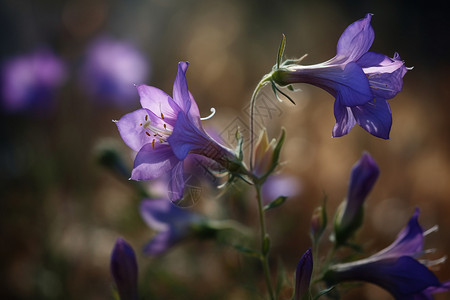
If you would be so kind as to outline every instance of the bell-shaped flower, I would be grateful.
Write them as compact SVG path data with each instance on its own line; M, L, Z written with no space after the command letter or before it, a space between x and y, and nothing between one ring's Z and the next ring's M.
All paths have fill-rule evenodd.
M325 90L335 97L334 112L336 123L333 129L333 136L338 137L347 134L356 123L373 135L381 138L388 139L392 122L392 118L390 108L386 100L394 97L402 88L403 82L402 78L408 70L399 56L396 52L393 58L373 52L368 52L374 40L374 31L370 23L372 15L368 13L364 18L357 21L348 26L341 36L338 42L336 56L325 62L313 65L301 65L292 60L287 60L272 72L270 80L281 86L297 83L309 83Z
M150 73L150 67L148 59L131 43L113 39L106 37L100 37L95 40L87 47L87 51L79 74L80 80L83 90L92 96L108 105L129 106L136 94L133 84L145 81Z
M310 294L310 283L313 270L313 261L312 252L309 248L303 255L297 265L295 276L295 285L294 296L293 300L306 300L311 299Z
M30 54L15 57L5 62L2 67L1 81L2 89L2 101L1 105L6 112L12 113L28 111L34 113L47 111L51 109L55 99L54 98L56 90L62 85L66 77L66 67L63 61L50 51L41 49Z
M417 209L407 225L398 235L396 239L390 246L367 258L347 263L337 264L330 267L323 277L324 281L329 285L334 285L342 282L351 281L363 281L375 284L385 289L393 295L397 300L420 299L432 299L432 294L449 290L448 283L441 283L427 267L443 260L431 261L419 261L415 259L424 253L423 246L423 238L425 234L418 222L419 210Z
M122 238L118 238L112 252L110 264L110 270L115 282L120 299L121 300L138 300L138 289L137 285L138 277L138 269L134 251L130 245Z
M157 232L155 236L144 247L144 253L152 256L161 254L169 250L172 246L193 234L193 227L202 223L205 219L204 217L181 208L170 202L165 199L161 199L157 200L145 200L141 202L140 211L142 218L148 226Z
M335 238L338 245L342 244L361 226L363 217L363 205L365 200L375 183L379 175L379 170L378 166L372 157L367 153L363 153L361 158L353 167L351 172L349 185L346 199L339 208L335 221Z
M240 167L231 150L219 144L206 133L202 127L199 110L197 105L188 89L185 73L188 66L188 62L179 62L178 71L173 88L173 98L161 90L151 86L141 85L137 86L142 108L126 115L116 122L121 136L125 143L132 149L138 152L134 162L134 166L131 176L132 180L151 180L168 173L171 179L169 189L169 197L173 202L182 198L185 182L183 174L183 162L190 153L201 155L216 162L226 169L233 170Z

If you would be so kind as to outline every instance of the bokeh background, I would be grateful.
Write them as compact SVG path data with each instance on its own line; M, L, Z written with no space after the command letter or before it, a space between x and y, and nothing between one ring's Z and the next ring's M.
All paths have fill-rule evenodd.
M282 207L268 213L269 230L273 239L273 270L282 259L289 280L301 255L310 245L308 234L310 215L325 193L328 197L329 218L345 196L351 167L364 151L369 151L381 167L381 175L367 202L365 224L357 238L369 255L389 244L418 206L421 210L420 220L426 229L438 223L441 230L426 238L427 248L437 248L431 259L450 254L449 219L450 206L449 73L450 23L442 1L284 1L104 0L2 0L0 4L0 61L2 69L2 98L0 126L0 299L112 299L112 279L109 273L109 257L116 238L121 236L131 243L138 254L141 290L151 299L262 299L257 289L264 290L260 268L253 259L244 257L230 246L212 241L188 241L158 259L141 255L141 248L153 233L140 218L137 207L142 199L134 184L98 163L99 148L112 147L118 151L129 169L135 155L122 143L113 120L139 107L139 98L132 83L144 83L161 88L170 94L178 61L189 60L188 83L203 116L208 115L210 107L216 107L216 116L204 123L229 142L229 130L239 125L245 131L248 120L248 101L256 83L273 66L282 32L287 36L286 57L299 57L308 52L305 64L322 62L334 56L337 40L346 26L370 12L374 14L372 23L376 36L372 50L390 55L397 51L413 70L405 75L403 91L390 101L394 120L390 141L376 139L357 127L343 138L330 138L334 122L332 97L320 89L305 85L298 86L302 91L292 95L297 104L276 102L268 88L261 93L256 128L267 127L271 137L276 137L283 125L288 132L282 156L284 164L280 171L296 181L296 194ZM238 217L248 226L256 226L253 195L240 186L222 198L207 188L202 189L201 197L191 209L217 218ZM29 58L40 52L57 60L42 90L28 90L34 72L45 71L49 63L41 64ZM374 286L364 285L345 295L349 299L392 299L386 292ZM444 263L434 270L441 280L450 280L450 263ZM17 87L8 82L10 66L19 65ZM285 299L291 291L287 286Z

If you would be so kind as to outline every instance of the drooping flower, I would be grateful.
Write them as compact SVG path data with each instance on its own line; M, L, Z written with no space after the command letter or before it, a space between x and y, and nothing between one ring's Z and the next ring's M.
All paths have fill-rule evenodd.
M335 221L335 236L337 244L342 244L362 225L363 211L363 205L365 200L375 183L379 175L379 170L378 166L372 157L367 153L363 153L361 159L353 166L352 170L346 199L342 204L338 211Z
M294 60L286 60L279 68L274 70L270 79L281 87L295 83L309 83L325 90L335 97L334 112L336 123L333 129L333 136L338 137L347 134L356 123L373 135L388 140L392 121L391 111L387 100L393 98L402 88L403 82L402 78L408 70L397 53L391 58L382 54L368 52L374 40L374 31L370 23L372 15L368 13L364 18L357 21L348 26L341 36L338 42L336 56L329 60L319 64L306 66L297 64Z
M216 162L226 169L232 170L240 166L231 150L221 145L214 140L203 130L198 107L188 89L185 74L188 66L188 62L179 62L178 71L173 88L173 98L158 88L144 85L137 86L142 108L123 116L117 123L119 133L126 144L132 149L138 152L134 164L131 179L136 180L149 180L157 178L169 172L171 179L169 189L169 197L173 202L182 198L184 189L183 162L190 153L201 155Z
M91 96L105 102L109 105L125 106L129 106L136 95L136 91L133 85L146 80L150 72L150 67L148 59L132 44L128 42L116 40L106 37L100 37L92 42L87 49L86 56L79 74L83 90L87 91Z
M66 75L66 68L64 62L54 54L48 50L40 49L28 55L15 57L3 64L2 71L2 97L3 101L2 106L5 111L13 113L23 111L29 111L35 113L40 111L44 112L51 108L54 101L54 96L56 91L64 82Z
M423 242L424 232L418 222L419 210L417 209L406 227L399 233L396 239L390 246L367 258L347 263L333 265L324 275L324 279L327 284L332 285L347 281L365 281L378 285L391 293L397 300L418 299L432 299L431 294L450 290L447 282L441 283L433 273L429 269L426 265L431 265L436 262L419 261L415 259L424 253L423 246Z
M206 219L199 215L179 207L170 202L165 199L159 199L157 200L145 200L141 202L140 211L142 218L150 228L154 229L157 233L152 239L151 241L144 246L144 253L151 255L158 255L164 253L177 243L194 232L192 226L197 225L204 221Z
M130 245L122 238L118 238L113 249L111 257L110 266L111 273L113 277L121 300L138 300L138 290L137 286L138 276L138 269L134 251Z
M295 285L294 296L293 300L305 300L310 299L310 294L309 290L310 284L313 268L313 261L312 252L309 248L303 255L297 265L295 276Z

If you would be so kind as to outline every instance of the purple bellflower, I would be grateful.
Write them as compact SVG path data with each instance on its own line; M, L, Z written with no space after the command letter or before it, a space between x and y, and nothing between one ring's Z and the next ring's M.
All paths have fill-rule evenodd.
M39 50L29 55L25 55L13 58L5 63L2 68L2 95L3 101L2 106L5 111L13 113L23 111L28 111L32 112L41 111L45 112L52 106L56 89L61 86L66 77L66 67L62 60L47 50Z
M374 41L374 31L370 23L372 15L368 13L364 18L357 21L348 26L341 36L337 44L337 51L336 56L329 60L319 64L306 66L297 64L298 61L287 60L272 72L271 80L280 86L284 86L296 83L309 83L325 90L335 97L334 112L336 123L332 131L334 138L347 134L356 123L373 135L388 140L392 121L391 111L387 101L401 91L403 83L402 79L408 69L397 53L391 58L382 54L368 51Z
M152 180L168 173L171 178L169 188L169 197L173 202L182 198L185 184L183 173L183 162L190 153L199 155L215 161L225 169L232 170L239 167L239 163L235 159L233 152L218 143L208 135L202 127L198 106L188 89L185 74L188 66L188 62L179 62L178 71L173 88L173 98L158 88L144 85L137 86L142 108L123 116L117 123L119 133L126 144L132 149L138 152L134 162L134 166L131 176L132 180Z
M199 224L205 220L205 218L201 216L179 207L164 198L159 200L145 200L141 202L140 208L140 212L143 219L150 228L154 229L157 233L152 239L151 241L144 246L144 253L153 256L162 254L169 250L173 246L192 233L192 226Z
M311 278L313 270L313 261L312 252L309 248L303 255L297 265L295 276L295 287L294 296L293 300L304 300L311 299L309 290Z
M398 235L396 239L390 246L367 258L352 262L333 265L324 275L324 280L330 285L334 285L341 282L350 281L364 281L375 284L385 289L393 295L397 300L420 299L433 299L432 294L450 290L448 282L441 283L433 273L426 267L442 261L419 261L415 259L424 253L423 244L425 234L418 222L419 210L417 209L407 225Z
M135 254L131 246L122 238L118 238L113 249L111 257L110 266L111 273L113 277L121 300L138 300L138 290L137 286L138 276L138 269Z
M373 187L379 175L379 170L378 166L372 157L367 153L363 153L361 159L353 166L350 177L350 181L347 194L347 199L342 204L338 211L335 221L335 236L337 244L342 244L362 225L363 211L363 205L367 196Z
M80 81L83 87L90 95L108 103L119 106L130 106L136 94L133 84L145 81L150 73L150 66L147 58L137 50L135 46L130 43L115 40L105 37L101 37L96 40L88 47L85 60L80 72Z

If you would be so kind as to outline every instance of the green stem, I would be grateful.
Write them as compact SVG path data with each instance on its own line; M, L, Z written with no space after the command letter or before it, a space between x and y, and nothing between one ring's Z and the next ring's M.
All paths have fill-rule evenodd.
M261 88L265 86L270 80L272 73L269 73L264 76L258 84L255 89L252 95L250 103L250 170L253 170L253 159L254 139L254 110L256 99L257 96Z
M266 239L266 228L265 217L262 203L261 190L261 186L258 184L254 184L257 194L257 198L259 218L261 238L261 259L263 267L266 283L270 299L275 300L274 292L273 292L271 276L269 264L268 260L268 256L269 250L265 249Z

